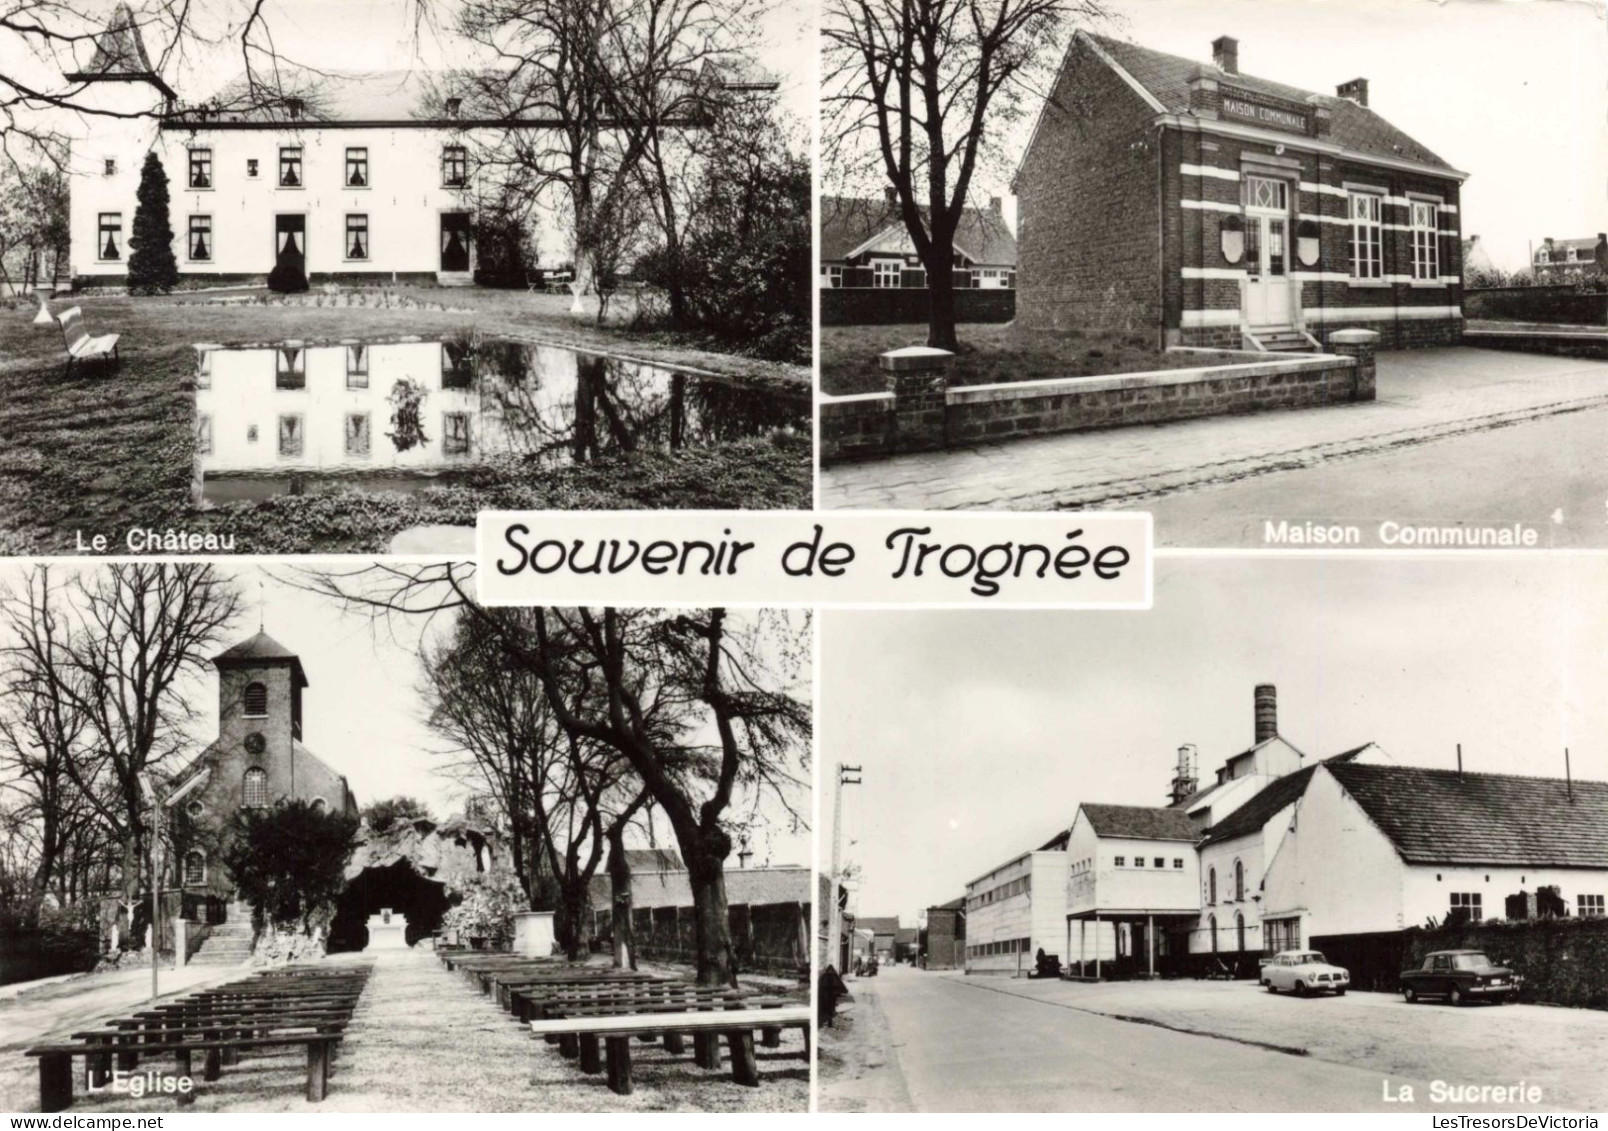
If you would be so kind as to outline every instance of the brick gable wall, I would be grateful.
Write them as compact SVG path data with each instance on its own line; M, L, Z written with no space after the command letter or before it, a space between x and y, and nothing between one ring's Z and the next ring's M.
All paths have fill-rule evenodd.
M1153 332L1160 319L1158 211L1158 159L1149 106L1080 37L1074 44L1014 185L1018 198L1018 273L1017 320L1025 327L1036 329Z

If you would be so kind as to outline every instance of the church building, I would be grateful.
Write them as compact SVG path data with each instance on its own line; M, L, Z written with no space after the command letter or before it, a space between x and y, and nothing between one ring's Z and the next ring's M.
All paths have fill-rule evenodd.
M267 808L289 798L356 815L358 805L346 779L303 744L303 698L309 684L299 657L262 631L213 658L218 675L219 737L174 779L171 794L189 788L179 803L183 811L178 827L185 831L179 870L183 889L228 898L234 889L219 860L222 833L233 814L243 808Z
M1075 35L1012 184L1018 198L1017 319L1025 328L1140 333L1159 345L1309 352L1323 347L1336 329L1361 328L1379 332L1383 348L1456 344L1462 335L1460 189L1466 175L1370 108L1368 79L1343 82L1333 94L1313 93L1241 72L1238 41L1225 35L1213 43L1213 63L1199 62L1081 31Z

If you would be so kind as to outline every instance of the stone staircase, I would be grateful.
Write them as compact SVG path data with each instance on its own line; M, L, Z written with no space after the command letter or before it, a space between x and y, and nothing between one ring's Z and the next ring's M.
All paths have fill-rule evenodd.
M1268 353L1321 353L1318 342L1309 334L1293 327L1275 327L1264 329L1257 329L1254 333L1248 332L1244 334L1246 348Z
M237 966L245 962L251 955L254 936L249 908L239 903L231 903L228 907L225 922L214 927L189 961L189 965L220 966Z

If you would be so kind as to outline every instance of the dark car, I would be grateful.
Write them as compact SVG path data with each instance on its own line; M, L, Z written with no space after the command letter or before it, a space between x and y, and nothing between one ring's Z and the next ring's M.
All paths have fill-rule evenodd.
M1444 950L1426 955L1420 968L1401 972L1400 987L1407 1002L1412 1003L1427 997L1445 997L1452 1005L1463 1005L1473 1001L1490 1001L1500 1004L1517 997L1522 987L1523 978L1507 967L1493 964L1483 952L1476 950Z

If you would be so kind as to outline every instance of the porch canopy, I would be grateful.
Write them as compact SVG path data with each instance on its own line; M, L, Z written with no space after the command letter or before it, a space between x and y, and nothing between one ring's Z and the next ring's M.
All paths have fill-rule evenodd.
M1142 907L1138 908L1103 908L1067 913L1067 964L1076 978L1099 980L1107 978L1156 977L1175 972L1189 958L1188 935L1200 918L1198 909L1182 910L1176 907ZM1100 926L1110 923L1115 944L1115 958L1103 958Z

